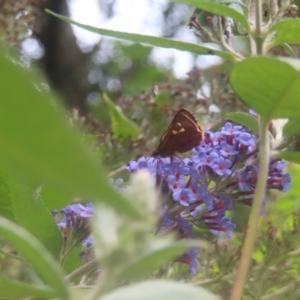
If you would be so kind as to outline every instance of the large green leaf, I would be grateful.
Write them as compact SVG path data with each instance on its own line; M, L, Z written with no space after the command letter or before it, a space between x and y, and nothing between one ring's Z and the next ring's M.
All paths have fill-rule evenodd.
M130 120L123 114L121 110L119 110L109 97L105 94L104 93L103 97L109 108L110 116L112 124L112 128L113 132L115 138L120 139L118 140L123 141L129 138L137 139L139 134L139 130L136 124Z
M97 33L102 35L109 36L134 42L147 44L149 45L166 48L173 48L179 50L192 52L197 54L210 55L217 55L225 59L232 61L236 61L237 59L234 55L228 52L222 51L208 46L200 45L163 38L144 35L136 34L129 33L116 31L93 27L76 22L68 18L58 14L53 13L52 11L46 10L49 13L64 21L77 26L86 30Z
M290 119L285 125L283 129L283 135L289 137L293 136L300 135L300 125L299 127L300 122L300 118L295 118L297 119Z
M288 19L277 23L273 26L270 28L269 32L273 35L275 30L276 32L275 38L271 41L271 42L268 47L268 49L269 49L275 46L286 43L291 44L299 45L300 43L300 20L298 19Z
M81 267L82 267L83 262L82 261L80 253L84 250L83 246L80 246L71 251L68 255L65 261L64 260L63 268L65 272L65 273L69 274L75 270Z
M33 298L44 299L55 298L57 295L54 290L46 286L41 286L23 283L9 280L5 278L0 278L0 299L16 299Z
M153 280L151 281L146 281L133 285L120 288L98 299L105 300L156 300L160 299L177 300L181 300L185 299L192 300L220 300L220 297L217 296L208 291L203 288L190 285L186 283L171 281L165 281Z
M137 279L145 276L156 269L160 266L162 262L169 261L173 259L178 255L182 253L192 247L205 247L205 243L201 241L197 240L182 241L178 242L165 240L161 240L153 242L150 249L145 253L143 253L140 257L136 257L133 261L129 262L126 266L123 267L122 271L119 276L120 281L131 279Z
M281 151L276 153L276 157L278 157L286 160L292 162L296 162L294 163L300 164L300 152L292 151Z
M0 175L0 216L6 217L7 218L11 220L15 220L14 219L12 208L10 195L6 177L8 177L1 174Z
M63 192L70 197L78 196L103 202L112 207L126 213L137 216L138 214L134 207L125 201L107 182L106 178L100 168L94 155L82 142L79 136L71 127L59 106L53 103L54 99L47 91L43 90L36 76L27 71L0 54L0 65L2 74L5 74L5 81L0 90L0 163L2 168L13 172L26 180L40 184L45 183ZM69 200L67 196L65 202L60 203L60 207L67 205Z
M4 218L0 217L0 236L4 237L10 244L14 246L19 253L30 263L36 272L45 283L53 288L56 294L59 299L69 299L69 292L63 278L63 275L60 271L57 264L44 246L32 235L27 231L21 227Z
M299 104L300 86L300 61L293 59L279 59L268 57L252 57L235 65L231 73L230 81L233 88L244 103L269 120L277 118L291 118L300 116Z
M232 113L226 114L226 118L227 118L233 121L241 124L252 130L253 132L258 133L258 123L257 119L253 116L252 115L240 112L236 112Z
M218 1L194 0L170 0L173 2L177 2L189 4L194 6L197 8L202 9L205 11L213 13L217 15L228 17L229 17L236 21L240 23L249 31L251 31L251 29L246 18L245 18L243 14L240 13L236 10L225 5L218 3Z
M62 236L50 212L46 208L41 199L40 193L40 189L28 187L23 184L18 183L11 178L8 178L8 184L10 192L14 216L17 223L38 238L53 256L57 258L61 250L62 242Z

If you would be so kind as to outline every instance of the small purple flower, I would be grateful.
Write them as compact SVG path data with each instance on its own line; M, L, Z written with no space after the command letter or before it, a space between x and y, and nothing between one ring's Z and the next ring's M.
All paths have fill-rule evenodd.
M138 162L134 161L130 161L127 166L126 168L128 171L133 172L137 170L138 170L139 167Z
M249 146L255 146L256 144L254 137L250 134L246 132L244 132L239 135L239 141L242 145Z
M181 215L178 215L177 218L180 230L184 232L183 233L189 237L194 237L193 232L192 234L193 228L192 224L187 221L183 218L182 219ZM182 239L182 236L181 237Z
M121 186L124 181L122 178L119 178L114 181L112 178L109 178L108 182L119 192L121 193L127 189L129 187L127 186L126 185L121 187Z
M148 167L148 162L145 157L142 157L140 158L136 161L130 161L127 166L126 169L131 172L132 172L136 171L140 169L144 169Z
M190 215L194 217L201 213L202 212L204 208L200 205L196 207L190 214Z
M203 188L202 199L205 204L207 209L209 210L213 209L214 202L214 198L212 194L211 196L211 194L206 188L206 191L204 191L204 186Z
M291 177L289 173L279 176L274 176L269 178L268 181L268 185L267 183L268 188L277 189L278 189L283 192L285 192L290 188L291 182Z
M67 220L66 219L62 219L58 221L57 224L60 229L66 228L67 224Z
M169 189L173 192L176 192L181 189L186 185L184 178L182 178L176 179L176 176L172 175L169 175L167 179Z
M212 152L206 155L204 154L202 154L202 158L200 158L203 163L204 164L208 166L212 166L215 162L216 160L219 156L216 152Z
M172 193L174 194L173 195L174 200L178 202L182 205L184 206L188 206L193 203L195 202L195 196L191 190L187 188L184 188Z
M63 237L63 242L66 244L64 248L70 247L72 249L77 246L84 242L90 234L89 221L93 214L94 209L94 205L91 203L87 203L85 206L79 203L75 203L77 204L72 204L62 209L61 208L60 221L58 217L58 213L56 210L53 212L55 220L62 233Z
M198 253L198 249L196 248L191 248L183 254L177 259L180 262L185 263L190 265L190 271L193 275L197 274L198 268L199 268Z
M209 133L210 137L211 143L214 149L212 150L218 150L219 148L219 146L223 139L223 135L222 132L218 132L212 133L211 132Z
M238 186L240 191L248 191L252 190L251 184L248 182L249 176L249 174L245 172L241 174L238 170L237 172L236 170L235 175L238 180Z
M282 187L279 189L283 192L285 192L289 190L291 185L291 176L288 172L287 174L284 174L282 178Z
M232 163L230 160L226 159L222 158L224 157L220 157L216 159L215 159L214 163L212 166L212 168L215 172L217 174L225 177L230 175L231 173L230 166L231 168Z
M210 144L201 143L201 144L193 149L193 152L196 153L202 153L200 152L206 153L212 150L213 148L213 146L209 143Z
M79 203L80 204L73 204L68 206L67 208L69 209L69 213L73 214L71 215L76 215L85 218L89 218L92 216L94 209L94 205L91 203L87 203L85 206Z
M252 109L249 109L249 112L252 116L257 117L258 117L258 115L256 111Z
M232 211L232 202L230 198L226 196L223 196L223 195L219 197L219 201L217 202L222 203L223 209L226 211Z
M210 229L211 232L216 235L217 234L220 232L225 232L227 238L231 238L232 231L235 229L236 225L233 223L232 222L230 218L224 218L220 220L221 221L217 223L219 224L215 224L214 227L217 229Z
M85 248L88 248L94 245L94 238L91 234L82 244Z
M269 168L270 170L270 172L275 171L284 171L287 165L286 162L278 159L271 159Z
M230 122L226 122L228 123L225 123L224 127L222 128L221 133L225 135L236 135L240 134L242 127L243 126L233 126Z
M230 145L223 141L220 146L221 146L220 153L223 157L227 157L231 155L232 156L238 154L239 152L234 145Z

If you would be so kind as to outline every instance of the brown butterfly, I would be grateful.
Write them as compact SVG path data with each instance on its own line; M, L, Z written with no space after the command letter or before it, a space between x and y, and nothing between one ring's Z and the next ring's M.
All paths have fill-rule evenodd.
M176 156L177 153L183 153L188 151L200 144L200 143L204 138L203 134L203 130L199 124L195 116L188 110L182 107L176 114L174 118L168 128L164 134L161 138L159 144L152 154L152 156L171 157Z

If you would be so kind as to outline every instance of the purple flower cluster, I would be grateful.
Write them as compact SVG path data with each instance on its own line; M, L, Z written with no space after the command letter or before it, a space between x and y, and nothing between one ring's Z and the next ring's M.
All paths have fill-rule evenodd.
M52 213L55 221L63 234L64 248L72 248L77 246L81 244L85 245L90 244L90 231L88 221L93 214L94 207L92 203L88 203L85 205L79 204L72 204L64 208L60 212L60 220L58 217L59 213L57 210L53 210Z
M221 232L227 237L231 237L231 232L235 227L230 218L226 217L226 213L232 209L232 202L237 202L248 205L252 205L258 170L258 153L256 137L247 131L241 126L234 126L228 121L219 132L206 131L204 140L200 145L193 149L193 156L182 160L176 157L170 158L147 158L143 157L129 163L127 168L131 173L141 169L149 169L157 185L168 200L163 205L166 212L161 219L160 230L178 230L189 238L194 238L192 224L202 228L208 229L214 234ZM267 189L276 189L286 192L290 186L291 178L289 174L283 174L286 163L278 159L271 159L269 169ZM190 256L191 270L195 269L196 261L194 256Z
M191 158L186 158L182 160L177 157L167 158L142 157L135 161L130 161L127 167L128 171L135 172L141 169L147 169L151 173L156 184L163 194L163 200L159 226L156 232L175 232L178 239L195 239L194 226L204 229L208 229L214 234L222 233L222 237L230 237L235 225L226 214L232 209L232 203L237 202L251 206L252 204L258 171L258 154L256 137L248 132L241 126L234 126L229 122L218 132L206 131L204 138L200 145L193 149L193 154ZM71 242L71 247L80 244L87 248L91 247L94 242L89 230L87 221L93 215L93 205L89 203L85 205L79 204L73 204L61 210L61 219L58 221L58 211L52 211L56 221L63 233L65 241ZM270 161L267 185L267 189L277 189L284 192L290 188L291 176L283 173L286 165L284 161L272 158ZM177 258L177 261L189 264L191 272L195 275L199 264L197 259L198 253L197 248L192 248ZM117 179L109 181L121 194L126 187L121 187L123 179Z

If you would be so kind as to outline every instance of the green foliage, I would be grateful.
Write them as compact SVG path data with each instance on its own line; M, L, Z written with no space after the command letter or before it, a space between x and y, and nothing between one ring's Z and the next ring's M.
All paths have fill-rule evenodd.
M186 0L171 0L174 2L179 2L189 4L194 6L205 11L210 12L217 15L229 17L236 21L241 23L248 31L251 31L250 26L247 20L244 15L240 13L235 9L232 8L225 5L223 5L223 1L208 1ZM227 3L232 3L232 1L228 1Z
M103 95L103 97L108 106L112 124L112 128L114 135L114 137L120 140L120 141L124 141L129 138L137 139L139 132L138 128L137 128L136 124L131 121L121 112L119 108L117 108L110 98L106 95Z
M61 234L57 226L53 221L53 217L42 201L40 193L40 189L30 187L17 182L10 177L7 182L10 193L10 198L12 207L12 211L15 219L18 224L29 231L31 233L42 243L55 258L59 257L60 252L62 245Z
M204 289L192 287L182 283L174 282L152 281L146 281L138 285L134 285L129 287L124 287L117 290L103 297L102 299L107 300L116 300L120 299L129 300L136 300L141 299L141 294L143 298L145 300L163 299L167 296L169 300L189 299L193 300L194 299L216 300L221 299Z
M219 56L225 59L235 61L235 58L232 54L212 48L208 46L202 46L195 44L162 38L150 36L135 34L128 33L110 30L105 29L97 28L79 23L72 20L68 18L48 10L46 10L48 13L53 15L62 20L77 26L96 33L107 36L123 39L134 42L143 43L150 45L155 46L166 48L174 48L178 50L187 51L192 52L198 54L206 54L210 55L214 54Z
M0 206L1 216L2 216L10 220L14 220L14 216L13 216L10 198L9 191L7 184L6 179L4 175L2 175L0 179Z
M233 112L235 113L230 113L225 116L228 118L228 119L241 124L248 128L252 130L253 132L258 133L258 123L256 118L248 114L239 112Z
M151 248L136 257L135 257L133 261L124 266L124 268L118 277L122 280L131 280L141 278L154 271L159 268L162 262L168 259L170 260L178 255L182 253L187 249L193 247L204 247L207 245L203 242L195 241L185 241L174 243L169 241L159 240L151 245Z
M49 253L43 245L32 235L27 231L21 227L7 220L0 216L0 232L3 237L19 251L22 255L33 267L36 272L43 280L47 284L55 290L56 297L63 299L69 299L68 293L69 293L62 276L61 272L58 267L54 259ZM5 290L1 290L0 293L0 297L3 297L8 292ZM45 295L49 296L49 290L45 289L44 291ZM34 289L32 289L32 293L34 294ZM1 293L3 291L3 296Z
M300 43L300 35L299 31L300 27L300 20L298 19L287 19L289 20L284 20L275 24L274 26L269 29L269 32L272 33L276 32L275 38L274 38L270 44L269 49L278 45L280 45L286 43L294 45L299 45Z
M300 164L300 153L298 152L286 151L282 151L284 152L279 152L276 156L280 158L284 159L291 162L297 162L295 163Z
M21 282L11 281L9 280L1 277L0 282L0 290L1 288L0 297L2 298L9 299L13 298L17 298L19 299L25 297L30 297L34 298L47 299L52 298L57 296L57 293L52 289L46 286L37 285L20 283Z
M282 45L290 56L296 57L299 52L288 44L299 45L299 19L283 19L290 14L288 3L266 3L269 16L262 27L263 16L256 16L259 22L254 22L250 13L262 11L252 7L248 9L242 1L221 0L217 1L173 0L194 6L200 15L190 21L189 26L197 30L202 42L197 44L88 26L49 11L54 16L69 23L99 34L144 44L206 55L217 55L234 65L231 72L227 63L225 73L230 73L230 88L228 77L216 72L190 76L190 85L161 85L154 97L150 92L133 97L139 88L146 86L150 88L155 80L163 81L163 76L153 67L148 69L147 76L142 78L138 71L130 78L124 78L124 92L131 94L130 102L106 96L93 113L101 117L101 133L103 140L108 139L104 129L114 134L109 143L98 143L97 136L79 132L72 128L55 96L44 88L36 73L25 69L15 57L0 54L1 71L7 81L0 90L0 163L1 167L0 190L0 212L1 262L6 258L22 260L24 270L29 267L31 276L23 278L24 284L14 280L0 279L0 298L21 298L30 297L48 299L53 298L66 299L75 298L116 300L121 299L220 299L215 294L229 298L232 290L243 289L247 271L249 280L245 284L244 299L299 299L298 258L300 224L294 210L299 209L299 189L300 171L298 167L293 167L292 174L295 183L286 195L275 194L268 195L272 201L267 207L267 218L262 222L258 239L255 232L265 192L265 184L270 150L277 150L276 156L300 164L299 145L299 110L298 97L300 93L299 60L266 56L275 46ZM166 126L178 106L191 106L204 120L208 120L208 101L195 96L203 84L216 78L225 80L215 102L220 105L223 117L244 125L260 136L259 157L261 161L258 185L264 187L257 189L248 230L253 236L238 232L232 241L207 243L196 240L188 241L162 237L153 238L151 232L158 222L152 213L158 210L160 196L156 192L149 177L140 173L130 181L130 187L123 197L109 184L99 160L106 162L110 169L125 163L143 150L145 154L157 141L152 133ZM97 206L92 228L96 243L95 248L86 250L94 259L82 264L79 257L82 249L79 242L66 249L65 242L50 213L53 208L62 208L75 198L94 200ZM172 260L191 246L200 248L201 272L192 278ZM269 148L267 125L275 118L291 118L282 132L287 139L274 149ZM139 60L149 55L150 48L135 46L121 46L124 57L130 53L133 59ZM231 87L245 105L238 106L241 111L228 113L235 100ZM244 240L256 249L246 254L241 251ZM239 268L237 279L234 272L240 260L249 262L249 267ZM259 115L258 119L241 112L252 107ZM123 62L117 62L110 72L118 73ZM229 18L233 20L231 32L226 32L228 25L223 25ZM114 162L116 152L123 158ZM80 281L74 296L73 285ZM177 94L188 94L178 101ZM195 284L178 283L184 279ZM145 278L149 280L139 283L133 282ZM107 128L109 114L112 126ZM138 148L135 143L141 142L144 147ZM230 299L241 299L241 294ZM83 227L89 234L90 227ZM134 151L128 151L128 143ZM12 255L16 249L19 256ZM68 274L65 279L62 270ZM14 248L11 252L6 245Z
M284 136L290 137L299 135L300 133L300 128L299 124L300 122L300 118L292 118L294 119L290 119L286 124L283 129L283 132Z
M298 60L288 59L280 59L265 57L253 57L235 65L231 74L231 83L233 88L244 103L262 115L268 120L279 118L294 118L299 116L299 104L297 98L300 92L300 65Z
M12 171L23 180L37 184L46 184L64 191L66 201L60 203L60 207L66 205L69 196L82 196L106 203L125 213L137 215L135 209L124 201L108 184L95 158L87 148L83 146L78 134L69 125L58 104L54 104L52 99L48 92L41 90L40 82L31 74L1 55L0 64L9 84L4 85L0 92L0 98L2 108L0 112L0 138L2 145L0 152L0 161L2 165L8 172ZM36 80L36 87L31 83Z

